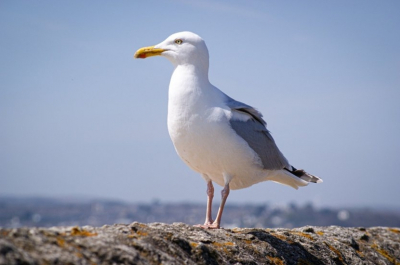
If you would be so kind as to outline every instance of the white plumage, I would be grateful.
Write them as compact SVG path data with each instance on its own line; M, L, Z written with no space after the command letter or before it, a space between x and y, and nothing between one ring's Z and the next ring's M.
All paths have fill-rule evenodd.
M256 183L269 180L290 186L296 189L301 186L306 186L310 182L323 182L319 178L300 170L293 168L279 150L267 129L261 114L254 108L241 102L232 99L210 83L208 77L209 57L207 48L202 38L192 32L181 32L172 35L158 45L139 49L135 54L135 58L144 58L157 55L163 56L170 60L175 67L169 86L168 117L168 127L169 133L178 154L189 167L201 174L208 184L208 200L206 222L202 227L209 228L219 228L224 205L230 189L239 189L248 187ZM212 181L223 186L221 206L215 221L211 220L211 206L213 195Z

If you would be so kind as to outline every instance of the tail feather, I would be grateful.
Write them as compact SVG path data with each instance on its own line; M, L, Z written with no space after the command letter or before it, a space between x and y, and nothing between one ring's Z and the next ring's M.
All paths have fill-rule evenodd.
M289 186L295 189L297 189L300 187L307 186L308 182L292 174L288 171L284 170L275 170L277 171L272 171L268 176L267 180L273 181L281 184Z
M302 169L296 169L296 168L292 166L292 170L290 170L286 168L284 169L286 170L299 178L308 182L317 183L322 183L323 181L322 179L318 177L308 173Z

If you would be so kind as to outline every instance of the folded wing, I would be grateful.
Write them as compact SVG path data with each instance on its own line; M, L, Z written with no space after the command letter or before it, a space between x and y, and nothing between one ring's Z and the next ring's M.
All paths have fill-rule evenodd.
M248 144L259 156L265 169L272 170L278 170L286 168L292 171L292 168L285 157L283 155L278 148L274 140L266 127L266 123L263 119L261 113L254 108L248 105L229 98L226 103L232 110L238 112L251 116L251 118L246 121L233 118L230 119L230 124L233 130L248 143Z

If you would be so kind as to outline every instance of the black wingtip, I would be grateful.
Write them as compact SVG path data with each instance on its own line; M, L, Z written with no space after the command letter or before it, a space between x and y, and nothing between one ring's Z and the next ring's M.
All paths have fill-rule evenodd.
M297 177L308 182L317 183L319 183L324 182L320 178L308 173L302 169L296 169L296 168L292 166L292 170L290 170L286 168L283 168L286 170Z

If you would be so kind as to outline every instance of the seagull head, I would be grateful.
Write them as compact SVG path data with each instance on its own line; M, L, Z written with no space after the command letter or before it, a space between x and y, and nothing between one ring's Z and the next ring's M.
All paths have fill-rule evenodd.
M191 32L186 31L173 34L166 39L162 42L154 46L144 47L136 51L134 58L142 58L142 59L153 56L157 56L159 55L165 57L171 61L175 66L182 65L192 65L197 66L197 65L208 68L208 64L209 58L208 50L204 41L200 36Z

